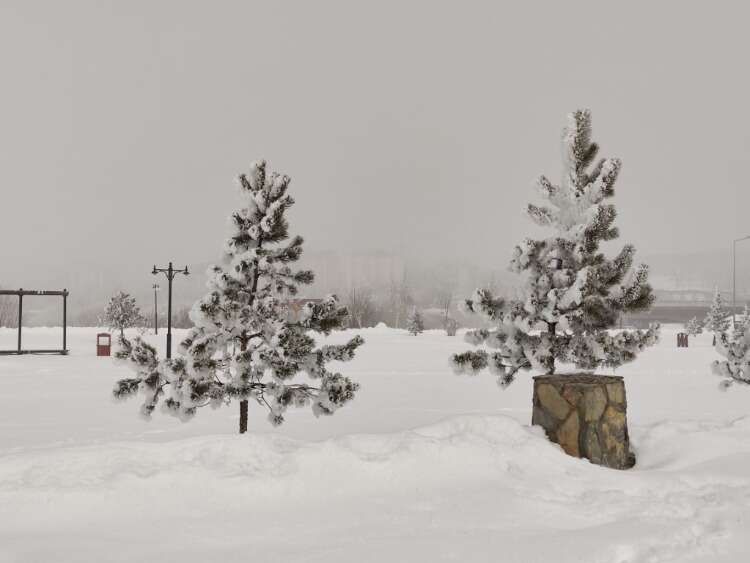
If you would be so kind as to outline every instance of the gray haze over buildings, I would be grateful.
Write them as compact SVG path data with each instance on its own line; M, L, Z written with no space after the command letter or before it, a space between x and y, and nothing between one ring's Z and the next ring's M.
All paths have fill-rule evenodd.
M555 179L560 170L559 137L568 111L589 106L603 155L618 156L625 162L616 193L621 240L635 243L640 258L651 262L656 287L729 287L729 241L749 233L747 173L750 163L750 80L746 71L750 40L746 30L750 10L741 2L277 2L3 2L0 6L0 62L3 72L0 94L0 285L50 289L67 285L75 298L122 289L148 296L151 265L190 264L196 272L182 298L201 292L203 266L218 256L229 215L238 202L233 178L259 157L293 178L292 231L304 235L310 255L371 264L383 259L403 263L473 265L483 272L504 271L513 245L534 231L522 211L535 197L530 183L542 172ZM739 283L750 287L750 246L739 246Z

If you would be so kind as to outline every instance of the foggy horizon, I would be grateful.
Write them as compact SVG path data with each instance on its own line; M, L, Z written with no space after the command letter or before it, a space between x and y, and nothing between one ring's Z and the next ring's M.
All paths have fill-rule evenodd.
M534 232L523 211L527 202L539 202L531 183L542 173L555 180L560 170L560 133L569 112L582 106L592 109L594 135L603 156L619 156L624 162L614 201L619 211L620 240L637 245L637 260L652 255L727 249L732 239L746 234L742 214L750 202L742 174L748 166L748 79L740 72L747 48L743 30L748 8L727 3L724 10L675 4L630 3L620 7L617 20L602 18L592 4L550 5L544 18L522 4L500 7L488 2L439 7L430 3L388 3L355 7L345 3L286 6L269 3L44 3L3 5L0 10L4 83L0 148L4 203L0 283L67 264L95 262L122 272L157 262L194 263L218 256L229 215L238 203L234 180L254 159L267 158L270 167L292 177L291 231L306 237L306 252L399 252L436 260L449 255L503 267L514 244Z

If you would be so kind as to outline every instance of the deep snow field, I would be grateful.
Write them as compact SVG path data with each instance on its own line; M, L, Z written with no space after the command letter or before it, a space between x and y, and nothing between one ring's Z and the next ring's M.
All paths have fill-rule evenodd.
M240 561L319 562L473 561L512 562L750 562L750 389L735 386L723 393L708 365L716 357L707 334L692 340L688 349L675 348L675 327L664 327L661 343L616 373L626 377L630 434L639 461L632 471L609 470L567 456L529 424L531 415L531 373L523 373L508 390L500 390L489 373L474 377L453 375L447 356L468 347L461 338L434 331L413 338L403 331L378 328L358 331L367 342L341 371L362 384L358 397L334 416L316 419L308 408L288 413L286 425L272 429L260 408L251 404L250 434L237 436L238 405L218 410L203 409L191 423L157 413L149 423L139 418L137 400L117 404L109 398L113 382L131 372L110 359L95 357L95 329L68 329L69 356L0 356L0 562L229 562ZM24 345L59 347L61 329L24 329ZM14 348L16 332L0 328L0 349ZM164 334L147 337L163 348ZM329 337L343 341L350 332ZM183 332L175 331L175 346Z

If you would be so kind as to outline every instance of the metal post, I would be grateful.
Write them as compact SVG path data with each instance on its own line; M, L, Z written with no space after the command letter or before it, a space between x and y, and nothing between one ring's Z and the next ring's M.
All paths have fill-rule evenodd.
M19 291L18 321L18 335L17 350L20 355L22 348L22 321L23 299L23 290L22 287Z
M155 329L154 335L158 334L158 315L157 296L157 292L159 288L159 284L153 284L154 294L154 331Z
M173 267L172 262L169 262L168 271L168 321L167 344L167 359L171 358L171 345L172 341L171 326L172 298Z
M734 319L734 306L735 296L737 285L737 242L736 240L732 242L732 331L737 326Z
M67 334L67 300L68 292L66 288L63 291L63 346L62 348L63 354L67 354L67 349L66 342L67 338L66 332Z
M734 240L732 246L732 327L734 331L735 325L735 309L736 305L735 301L736 293L736 243L742 241L750 239L750 235L748 236L742 237Z
M159 273L165 273L168 280L168 308L167 331L167 352L166 356L169 360L171 357L171 340L172 342L171 325L172 299L172 283L174 278L177 273L181 273L185 275L190 275L187 266L181 270L175 270L172 262L169 262L168 268L164 269L153 267L152 274L155 275Z

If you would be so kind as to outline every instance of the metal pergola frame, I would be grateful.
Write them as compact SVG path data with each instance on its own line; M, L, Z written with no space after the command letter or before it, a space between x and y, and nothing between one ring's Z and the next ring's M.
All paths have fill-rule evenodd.
M0 355L43 354L59 354L68 355L67 342L67 298L69 294L67 288L60 291L41 291L18 289L20 290L0 290L0 296L5 295L13 295L19 297L18 306L18 342L16 350L0 350ZM23 306L23 296L62 296L63 300L63 332L62 349L55 350L39 349L26 350L22 348Z

